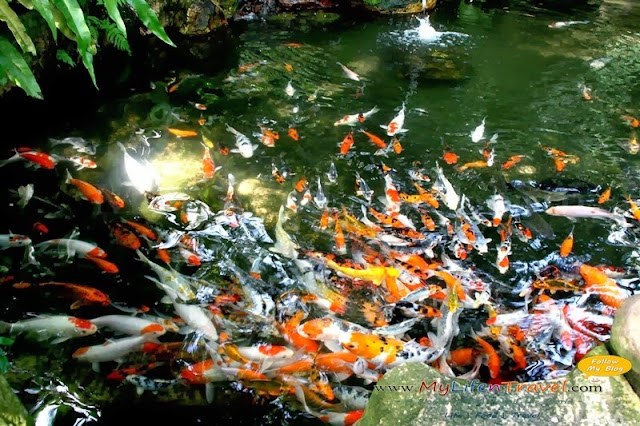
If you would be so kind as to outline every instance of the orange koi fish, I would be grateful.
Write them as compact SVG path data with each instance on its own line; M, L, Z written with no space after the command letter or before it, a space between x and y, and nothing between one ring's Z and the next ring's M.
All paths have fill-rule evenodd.
M635 128L640 127L640 120L632 116L628 115L625 115L621 117L628 122L631 127Z
M213 178L217 170L218 170L222 167L216 167L214 162L211 156L209 147L204 146L204 152L202 164L203 170L203 175L205 179L209 179Z
M571 253L573 246L574 239L573 232L573 228L570 233L561 245L560 250L560 256L562 257L566 257Z
M295 190L298 192L304 192L307 187L308 182L305 177L303 177L296 183L295 188Z
M243 65L239 67L238 68L238 73L243 73L252 69L262 64L260 61L252 63Z
M383 149L387 148L387 144L380 138L374 134L361 129L360 132L361 132L368 136L369 140L378 147L382 149Z
M623 301L628 297L625 290L620 287L610 278L603 272L597 268L584 264L580 265L580 273L585 281L585 290L589 293L593 293L597 294L601 301L607 305L615 308L619 308Z
M94 204L101 204L105 201L103 195L99 189L92 185L84 181L78 179L74 179L71 175L67 169L67 174L66 183L70 183L77 187L78 189L83 195L85 199Z
M304 337L299 334L297 330L298 327L304 318L304 311L300 311L282 325L277 326L287 342L297 349L304 349L305 352L310 353L317 353L320 348L319 344L315 341Z
M178 137L182 138L193 137L198 136L198 132L190 130L184 130L173 128L167 128L168 131L172 134Z
M500 373L500 357L496 351L493 346L483 339L478 336L474 336L475 340L479 343L485 353L488 357L488 365L491 378L494 379L498 377Z
M289 128L288 131L288 136L295 141L297 141L299 140L299 136L298 131L294 128Z
M456 367L461 367L473 365L479 353L479 351L474 348L459 348L449 352L447 356L447 361L449 365Z
M558 158L554 158L554 162L555 168L557 172L561 172L565 169L566 165L566 164L563 160Z
M471 162L465 164L457 168L457 171L460 172L464 171L470 168L483 168L488 167L488 163L486 161L480 160L479 161Z
M421 220L424 226L430 231L435 231L436 227L435 223L433 219L429 214L421 210Z
M283 43L282 45L286 47L294 48L298 48L302 46L302 43L298 42L289 42L287 43Z
M42 283L36 284L41 287L49 287L58 288L70 295L77 300L71 305L70 309L74 310L82 306L96 304L104 306L109 306L111 302L108 296L104 293L92 287L76 284L57 282L44 282Z
M48 154L41 152L31 150L31 148L25 148L20 148L15 150L15 155L6 160L0 161L0 167L13 162L18 161L21 159L25 159L40 167L44 169L54 169L57 163L56 159Z
M640 221L640 209L635 202L630 196L627 196L627 201L629 202L631 210L633 216L636 220Z
M130 230L123 225L119 223L114 222L107 225L115 238L118 244L124 247L128 248L132 250L136 250L141 247L141 243L138 237Z
M342 255L346 254L345 238L336 213L334 217L335 223L335 228L334 230L335 234L336 252Z
M113 206L121 209L125 207L125 203L123 199L119 196L113 192L103 187L99 188L103 195L109 203Z
M320 219L320 229L324 230L325 229L328 227L329 219L329 211L326 209L325 209L322 214L321 218Z
M392 139L393 150L395 154L400 154L403 150L403 148L399 140L395 137Z
M49 230L47 226L44 224L40 222L35 222L32 227L33 230L41 234L48 234Z
M503 170L507 170L513 167L525 157L525 155L512 155L506 162L502 164L502 168Z
M286 71L291 72L293 71L293 66L287 63L284 63L284 68L285 66Z
M84 258L92 262L97 266L103 271L107 273L115 274L119 272L119 268L115 264L104 259L88 255L84 257Z
M165 263L165 264L169 264L170 262L170 257L169 252L165 249L158 248L156 252L161 261Z
M609 187L601 194L597 202L599 204L603 204L607 202L610 198L611 192L611 187Z
M341 144L340 148L340 152L342 155L346 155L354 143L353 132L350 132L350 133L346 135Z
M124 221L127 225L135 230L135 231L144 236L150 240L154 241L157 239L157 235L154 231L147 227L143 225L133 221L127 220L125 219Z
M443 156L443 159L446 163L450 165L455 164L458 162L459 158L457 154L454 153L456 152L450 151L446 151Z

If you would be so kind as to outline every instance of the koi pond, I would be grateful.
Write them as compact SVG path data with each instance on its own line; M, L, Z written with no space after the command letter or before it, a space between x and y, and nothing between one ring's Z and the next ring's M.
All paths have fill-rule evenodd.
M270 17L266 22L244 22L226 60L233 65L213 74L177 67L129 96L101 106L93 119L74 123L74 130L12 140L0 173L4 181L0 300L1 365L8 381L39 425L124 421L136 409L150 422L269 424L354 424L361 416L375 384L390 367L412 362L427 363L446 375L494 383L551 379L566 376L590 349L609 340L612 321L623 300L638 292L640 209L639 159L640 93L637 70L640 62L639 6L605 3L598 8L565 14L539 9L486 10L463 3L458 17L388 16L359 21L330 14Z

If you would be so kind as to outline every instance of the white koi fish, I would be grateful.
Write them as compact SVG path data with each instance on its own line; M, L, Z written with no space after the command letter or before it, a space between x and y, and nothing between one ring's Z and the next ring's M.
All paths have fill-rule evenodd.
M32 242L30 238L24 235L15 234L11 233L12 234L0 234L0 250L3 250L14 247L23 247L31 245Z
M54 146L66 144L73 146L71 147L78 152L85 153L91 155L96 155L96 146L94 143L86 141L86 140L80 137L68 137L61 140L49 139L50 145Z
M359 75L353 71L346 67L346 66L339 62L336 63L341 67L345 74L347 78L356 81L360 81L361 79Z
M379 111L379 110L375 105L372 109L366 112L357 114L347 115L340 119L334 122L334 126L344 125L353 126L360 122L364 122L368 117Z
M202 307L195 305L190 305L184 304L174 301L173 305L179 317L183 319L185 323L196 331L201 333L208 338L215 342L218 340L218 334L214 325L209 316L205 312Z
M103 344L79 348L72 354L72 358L76 359L79 361L92 363L93 371L99 372L99 362L117 361L122 359L129 354L133 352L137 352L142 350L145 342L155 339L155 336L151 334L147 334L140 336L128 337L116 340L109 340Z
M576 205L565 205L563 206L556 206L548 208L545 212L546 213L553 216L561 216L569 218L591 218L607 220L612 220L623 226L629 226L627 223L625 218L620 214L610 212L601 208Z
M329 170L330 171L326 174L328 178L331 183L337 183L338 173L335 165L332 161Z
M18 207L25 208L33 196L34 192L34 184L28 184L23 186L18 187L17 193L19 197L19 201L17 203Z
M460 201L460 197L455 191L449 180L445 177L443 171L436 162L437 178L433 186L433 189L438 192L438 193L446 205L452 210L456 210L459 202Z
M476 143L480 141L484 136L485 127L485 123L486 117L484 117L481 124L479 125L471 132L470 136L472 140L472 142Z
M60 315L61 316L47 316L19 321L14 323L9 323L0 321L0 334L8 333L13 334L17 334L27 332L35 334L38 340L45 340L55 336L55 339L50 343L55 344L60 343L72 338L81 337L93 334L97 331L97 326L88 320L76 318L76 317Z
M319 176L317 179L318 189L316 195L313 199L314 203L318 209L322 210L323 209L328 206L328 201L324 194L321 183L320 178Z
M66 248L68 257L77 255L79 257L85 257L89 256L102 259L107 258L107 253L99 247L93 244L84 241L73 239L51 239L53 240L48 240L35 245L34 248L39 249L46 249L53 246L62 247Z
M290 97L291 97L295 94L295 90L292 85L292 81L290 80L287 85L285 89L285 93Z
M128 184L137 189L140 193L153 192L157 189L158 176L153 166L147 161L142 162L135 159L128 153L126 148L122 143L118 142L118 145L123 152L124 156L124 168L129 180Z
M235 136L237 148L230 150L230 152L239 153L245 158L249 158L253 156L254 150L258 148L258 145L252 145L251 142L247 136L239 132L227 124L226 125L226 129Z
M278 218L275 228L275 232L276 242L274 246L269 249L270 251L281 254L286 257L292 259L296 259L298 255L297 250L299 247L291 238L287 232L283 229L283 224L287 219L284 210L284 206L280 206Z

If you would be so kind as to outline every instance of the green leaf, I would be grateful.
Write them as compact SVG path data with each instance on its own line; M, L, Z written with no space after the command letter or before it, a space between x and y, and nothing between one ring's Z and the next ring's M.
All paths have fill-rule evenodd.
M12 346L15 341L15 340L10 338L4 337L0 337L0 345L7 346Z
M173 47L177 47L169 38L155 13L147 3L145 0L127 0L127 3L135 9L138 16L145 26L160 39Z
M93 55L91 51L91 34L86 22L81 8L76 0L52 0L54 4L62 13L66 19L68 26L77 37L76 42L82 61L89 73L93 83L97 89L97 85L93 65Z
M70 40L76 41L76 37L67 23L66 19L62 12L53 5L52 0L48 0L54 17L56 27Z
M118 7L118 0L104 0L104 5L107 11L109 16L115 23L120 31L124 34L126 39L127 33L126 28L123 20L120 14Z
M32 55L36 55L36 50L32 40L26 32L26 29L15 12L11 8L5 0L0 0L0 20L5 21L23 51L31 53Z
M34 76L26 62L20 53L7 39L0 37L0 68L4 69L6 74L17 86L21 88L30 96L40 99L42 99L41 90Z
M1 374L5 374L8 371L9 367L9 363L8 359L3 355L5 354L0 354L0 372Z
M37 10L48 25L53 35L54 41L58 42L57 41L57 34L54 16L52 10L53 6L49 2L49 0L19 0L20 3L28 9L32 11L34 7Z

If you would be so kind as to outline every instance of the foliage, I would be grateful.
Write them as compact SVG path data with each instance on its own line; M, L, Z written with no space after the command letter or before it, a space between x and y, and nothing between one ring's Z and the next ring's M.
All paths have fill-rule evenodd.
M6 337L0 337L0 374L4 374L8 371L9 363L5 352L1 346L11 346L14 342L14 340Z
M97 41L102 30L108 43L119 49L131 54L125 25L120 13L119 7L126 7L134 11L143 24L156 36L169 45L176 47L166 34L155 13L145 0L98 0L97 4L105 9L108 19L102 19L92 16L87 16L85 12L90 2L86 0L17 0L21 5L30 10L36 10L47 24L57 43L57 29L69 40L75 41L79 57L91 77L93 84L97 87L93 63L98 47ZM22 55L7 39L0 38L0 81L6 77L24 90L30 96L42 98L40 88L34 76ZM21 50L36 56L36 48L19 17L6 0L0 0L0 20L6 22L8 27ZM56 56L58 60L71 65L74 61L67 51L58 49Z
M56 53L56 59L63 63L67 64L68 65L73 68L76 64L67 51L62 49L58 49Z

